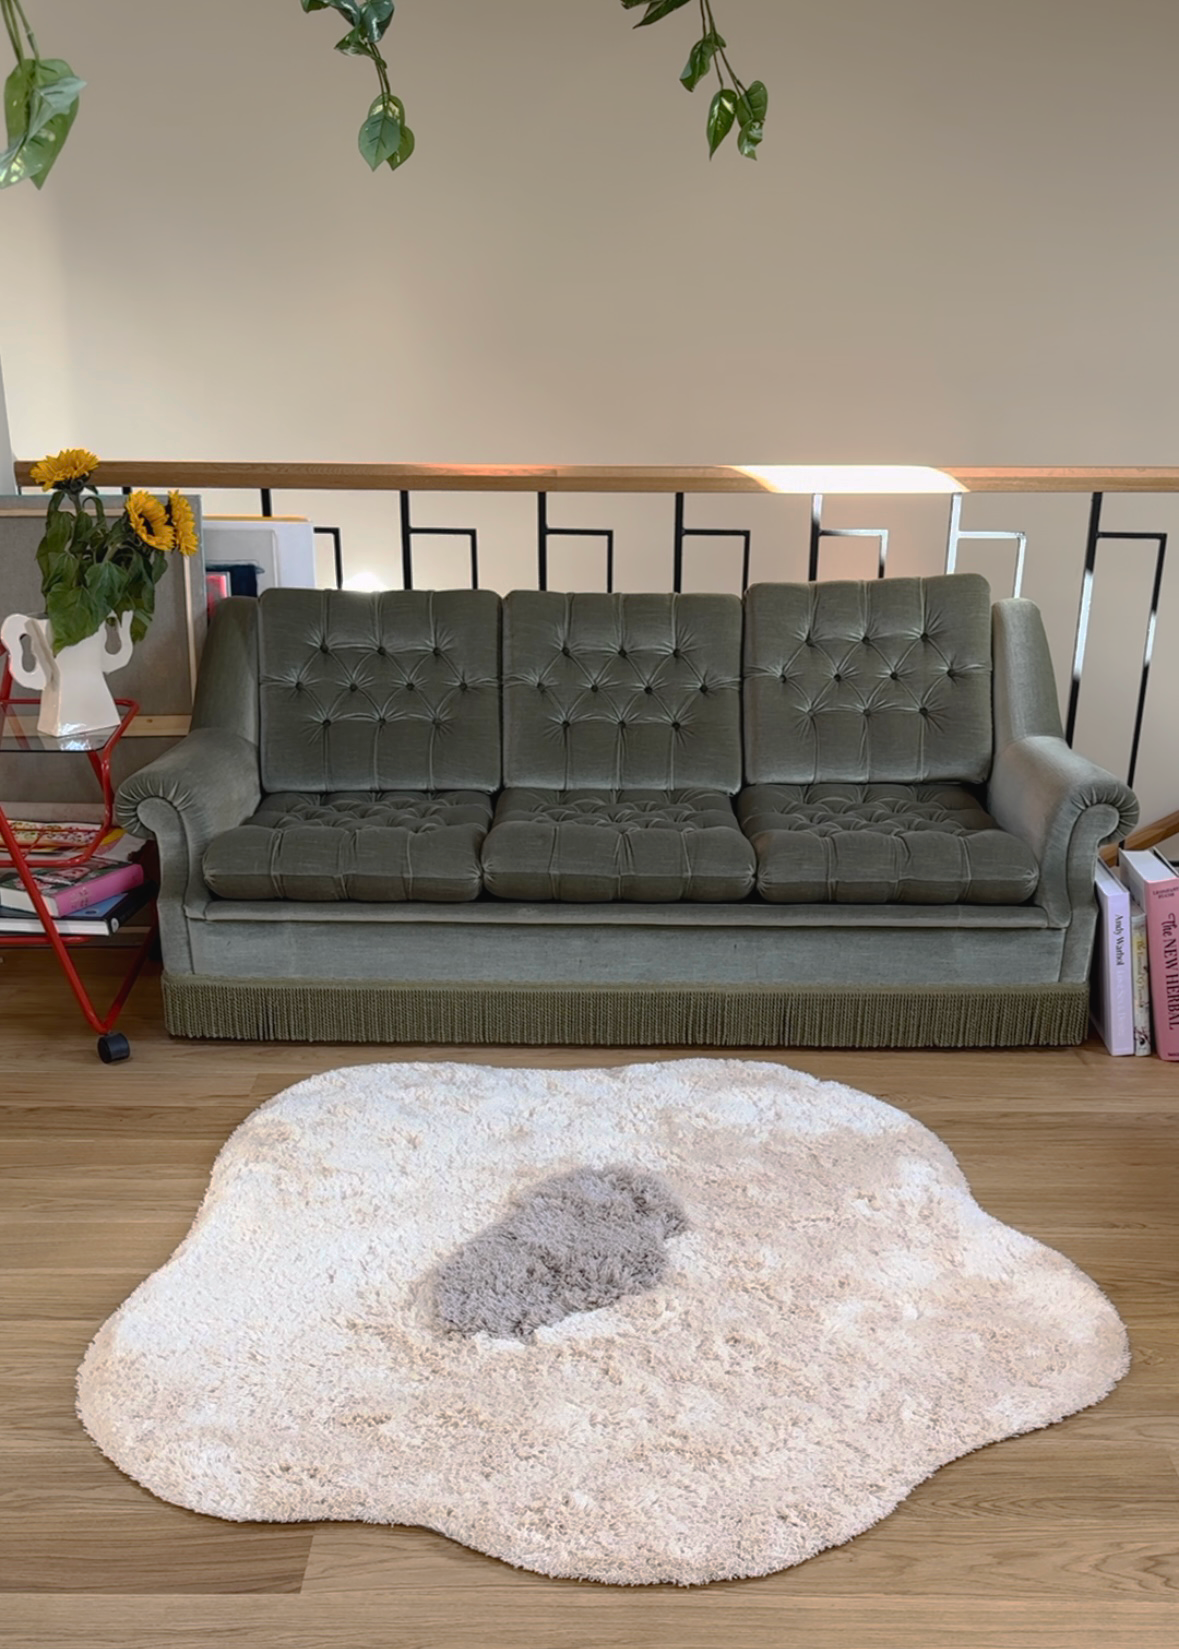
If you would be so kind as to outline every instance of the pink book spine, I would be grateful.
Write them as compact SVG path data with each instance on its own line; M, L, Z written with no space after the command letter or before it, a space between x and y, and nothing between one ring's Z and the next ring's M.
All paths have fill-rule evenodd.
M1179 1061L1179 877L1170 881L1146 885L1148 941L1153 1022L1156 1051L1163 1060Z
M47 902L51 911L58 917L64 917L80 909L84 909L141 884L144 878L143 867L136 862L115 867L94 879L84 881L70 888L62 889Z

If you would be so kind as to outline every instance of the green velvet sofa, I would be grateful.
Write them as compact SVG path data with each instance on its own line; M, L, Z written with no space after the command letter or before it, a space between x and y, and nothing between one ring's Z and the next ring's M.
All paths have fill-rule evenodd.
M1028 600L992 601L984 579L968 574L923 579L756 585L746 595L399 592L371 594L284 590L222 603L209 630L190 735L120 787L119 819L159 842L166 1021L175 1035L392 1042L702 1045L986 1046L1075 1043L1084 1037L1095 918L1093 871L1098 848L1133 827L1137 805L1126 787L1065 744L1041 616Z

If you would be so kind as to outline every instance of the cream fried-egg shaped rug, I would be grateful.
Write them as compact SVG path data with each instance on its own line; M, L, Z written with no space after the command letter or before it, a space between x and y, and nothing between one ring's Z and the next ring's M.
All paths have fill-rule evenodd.
M1052 1424L1104 1397L1128 1368L1127 1336L1110 1302L1067 1258L997 1221L979 1207L947 1147L904 1112L854 1090L767 1062L691 1059L566 1072L421 1062L350 1067L299 1082L250 1115L221 1150L195 1224L176 1252L100 1328L79 1371L79 1415L96 1444L123 1471L166 1501L231 1520L349 1520L427 1526L480 1551L544 1574L622 1584L695 1583L778 1571L870 1528L944 1463L999 1439Z

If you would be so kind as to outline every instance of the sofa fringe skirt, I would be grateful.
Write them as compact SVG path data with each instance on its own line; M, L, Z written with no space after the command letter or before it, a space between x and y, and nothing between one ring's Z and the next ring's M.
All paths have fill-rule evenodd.
M230 979L164 973L165 1024L172 1035L188 1038L391 1044L877 1048L967 1048L1078 1045L1086 1036L1089 1002L1087 984L1055 983L1002 986L681 986L677 985L404 983Z

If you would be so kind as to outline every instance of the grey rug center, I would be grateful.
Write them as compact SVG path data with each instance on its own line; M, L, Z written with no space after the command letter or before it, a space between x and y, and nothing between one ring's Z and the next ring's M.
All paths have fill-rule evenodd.
M581 1168L543 1180L516 1199L506 1216L470 1239L436 1268L431 1279L431 1301L438 1326L450 1332L470 1336L482 1331L500 1338L530 1339L537 1328L555 1323L576 1312L594 1311L657 1285L668 1267L667 1239L687 1229L687 1218L671 1187L658 1175L613 1165L601 1169Z

